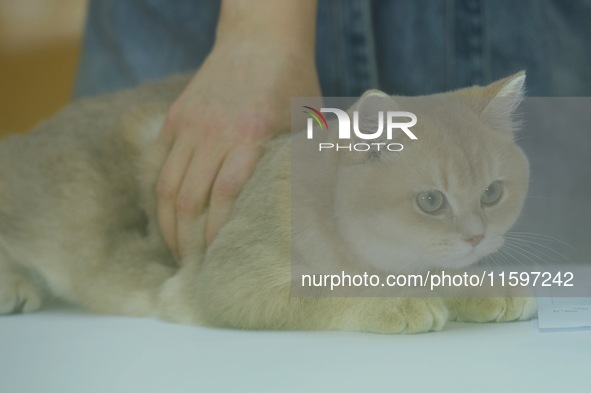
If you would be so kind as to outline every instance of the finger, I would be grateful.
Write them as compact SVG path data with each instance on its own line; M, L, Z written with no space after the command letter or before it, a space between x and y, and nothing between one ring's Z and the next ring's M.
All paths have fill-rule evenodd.
M185 257L188 253L191 246L197 240L195 239L197 228L196 221L206 207L213 184L216 176L222 163L223 155L214 151L212 152L202 152L196 151L183 179L176 203L177 240L179 253L181 258Z
M179 260L179 253L177 243L176 202L181 183L193 154L191 149L188 145L177 139L174 144L163 166L158 179L156 187L157 199L157 217L162 236L166 245L176 259Z
M228 219L232 211L233 205L243 186L251 176L263 151L261 147L254 145L243 145L235 148L228 153L217 176L213 187L207 221L206 233L207 245L211 244L218 232Z

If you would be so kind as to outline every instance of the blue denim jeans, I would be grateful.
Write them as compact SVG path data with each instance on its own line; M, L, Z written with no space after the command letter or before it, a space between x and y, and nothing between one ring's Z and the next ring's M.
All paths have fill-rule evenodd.
M443 91L475 84L485 84L525 68L528 73L528 95L533 96L591 96L591 0L358 0L319 0L317 35L317 66L324 96L358 96L367 88L379 88L392 94L413 95ZM175 73L197 69L212 48L216 23L219 15L219 0L91 0L83 50L75 92L76 96L93 95L127 87Z

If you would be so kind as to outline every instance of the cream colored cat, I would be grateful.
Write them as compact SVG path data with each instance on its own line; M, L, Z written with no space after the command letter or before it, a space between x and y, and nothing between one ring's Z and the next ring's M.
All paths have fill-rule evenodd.
M420 121L413 128L420 142L406 145L402 152L358 155L331 153L310 159L311 168L321 166L331 176L334 193L320 192L298 219L306 224L307 233L294 233L291 249L291 168L289 135L268 142L265 155L236 203L232 217L207 250L203 243L203 216L196 225L191 254L178 269L165 247L156 226L154 185L169 147L155 142L169 103L179 94L187 80L179 77L111 95L76 102L26 135L7 138L0 145L0 314L38 310L45 296L52 295L98 312L162 318L176 322L251 329L337 329L391 333L414 333L441 329L448 319L472 321L504 321L529 319L536 311L533 299L514 297L448 298L426 297L291 297L291 256L298 259L299 266L313 266L320 258L335 267L371 266L378 256L391 258L393 270L411 265L415 268L465 267L502 246L504 234L516 220L524 201L528 182L528 162L521 149L514 143L512 113L522 96L525 73L520 73L485 87L474 87L432 97L451 101L452 111L420 106L419 101L412 109ZM380 97L395 108L395 101L374 90L365 94L355 106L362 111L371 98ZM420 196L443 198L444 204L433 212L419 202ZM503 190L496 200L483 202L492 189ZM325 247L309 247L311 238Z

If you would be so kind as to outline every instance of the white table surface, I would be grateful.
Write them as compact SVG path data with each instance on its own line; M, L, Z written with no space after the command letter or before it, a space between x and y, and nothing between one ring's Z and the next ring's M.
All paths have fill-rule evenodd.
M154 320L93 315L65 307L55 305L33 314L0 317L0 393L37 393L152 392L165 393L188 392L509 392L591 392L591 331L560 333L540 333L536 321L502 324L471 324L449 323L443 332L409 336L398 336L337 332L280 332L238 331L176 325Z

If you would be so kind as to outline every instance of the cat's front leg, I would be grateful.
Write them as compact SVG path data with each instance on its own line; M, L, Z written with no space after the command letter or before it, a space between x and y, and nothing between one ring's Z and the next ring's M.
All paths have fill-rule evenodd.
M352 300L353 307L344 313L344 317L340 323L339 328L345 330L364 331L378 333L411 334L442 330L448 318L448 310L441 298L433 297L407 297L405 298L361 298Z
M504 322L524 320L528 320L534 317L537 311L537 304L536 299L532 297L516 296L491 296L487 297L455 297L445 298L445 302L450 312L450 320L469 322Z
M196 280L198 273L186 265L180 272L166 283L161 294L161 317L175 322L207 325L227 328L291 330L335 330L356 331L391 334L410 334L441 330L447 321L448 311L442 299L435 297L420 298L416 297L397 298L387 297L291 297L289 285L271 286L253 286L224 284L210 277L204 281L203 276Z
M227 299L211 298L201 304L201 323L209 325L230 328L254 329L307 330L335 330L354 331L389 334L410 334L441 330L447 321L448 311L441 298L371 298L361 297L355 298L313 297L307 298L289 297L288 291L259 298L246 299L242 297L234 298L231 293L226 294ZM183 301L173 306L177 316L182 315L195 315L194 310L182 309ZM195 322L176 319L180 322Z

